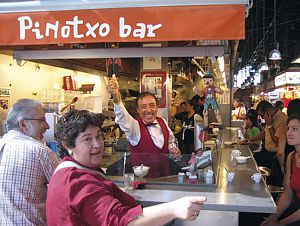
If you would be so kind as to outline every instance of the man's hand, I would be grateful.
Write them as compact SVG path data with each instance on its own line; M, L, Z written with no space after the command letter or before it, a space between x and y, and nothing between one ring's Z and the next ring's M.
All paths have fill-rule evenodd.
M119 85L116 77L114 73L108 83L107 88L108 93L110 93L113 97L114 104L115 103L119 103L121 100L119 89Z

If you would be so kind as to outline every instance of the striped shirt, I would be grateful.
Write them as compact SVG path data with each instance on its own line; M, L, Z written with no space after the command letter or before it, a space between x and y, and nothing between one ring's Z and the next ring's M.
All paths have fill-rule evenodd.
M21 226L40 225L38 226L47 225L45 208L47 185L54 170L58 164L58 160L53 151L39 141L26 135L19 131L11 130L3 136L0 142L0 226L16 225Z

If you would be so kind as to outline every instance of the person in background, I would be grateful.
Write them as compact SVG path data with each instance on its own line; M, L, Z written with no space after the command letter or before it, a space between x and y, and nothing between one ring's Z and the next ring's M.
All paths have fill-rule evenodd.
M239 99L235 99L233 103L234 110L232 110L232 120L242 120L246 118L246 109L244 105Z
M199 114L203 119L204 117L203 111L204 111L205 96L201 96L197 94L193 96L191 100L192 102L192 104L196 113L197 114Z
M120 97L119 86L116 77L114 76L109 80L107 88L109 93L113 95L114 111L116 115L115 121L125 133L128 141L129 141L131 149L131 161L134 166L142 164L149 166L150 170L147 176L152 177L158 177L167 176L169 173L168 159L166 158L166 154L170 153L176 156L180 155L180 151L177 146L175 138L173 133L163 118L157 116L158 110L158 100L152 93L146 92L142 93L137 97L136 102L137 110L139 117L135 119L128 113Z
M275 102L274 107L275 109L280 111L283 112L284 107L284 103L280 100L279 100Z
M0 226L10 225L47 225L46 220L46 197L47 185L54 170L58 164L58 160L54 152L42 143L43 135L49 126L45 118L45 113L40 102L30 99L19 99L12 107L9 111L7 116L6 123L7 132L0 141Z
M249 113L246 115L246 119L244 120L245 124L245 128L244 135L245 140L241 143L245 143L250 139L256 136L261 132L259 128L257 126L257 116L258 115ZM260 143L260 141L257 141L250 144L249 145L250 150L255 150L259 147Z
M181 121L182 129L180 133L180 137L179 138L176 134L178 140L180 140L180 149L183 154L191 154L194 150L194 129L191 127L194 127L194 119L195 111L191 100L188 100L186 103L185 111L182 112L174 115L175 118Z
M265 148L260 152L255 154L254 158L259 166L265 166L271 169L271 175L270 179L272 185L282 186L284 169L284 152L286 140L286 135L287 127L286 123L287 117L284 113L275 109L272 104L267 101L261 101L257 106L257 111L261 118L265 120L266 125L263 131L258 135L254 137L249 139L249 142L257 141L265 138Z
M180 103L180 111L181 112L177 113L177 115L180 114L185 114L187 110L187 102L184 101Z
M283 193L281 194L277 203L277 209L276 213L272 214L262 222L261 226L278 226L282 225L287 226L300 226L300 168L299 164L300 160L300 114L294 114L287 119L288 126L287 135L287 140L288 144L295 147L295 151L289 154L287 160L287 166Z
M76 110L74 109L62 116L58 123L57 132L57 139L61 157L65 156L57 168L50 181L48 188L46 208L48 225L63 225L120 226L141 226L163 225L176 218L187 220L195 220L207 198L200 196L184 197L171 202L143 208L128 194L124 192L116 185L105 177L100 167L104 148L104 143L101 130L102 118L93 113L83 110Z
M289 117L293 115L294 114L300 114L300 99L293 99L293 100L289 102L287 109L287 116ZM285 158L284 162L286 166L286 160L289 153L295 150L295 147L292 145L288 145L290 144L286 143L285 148Z

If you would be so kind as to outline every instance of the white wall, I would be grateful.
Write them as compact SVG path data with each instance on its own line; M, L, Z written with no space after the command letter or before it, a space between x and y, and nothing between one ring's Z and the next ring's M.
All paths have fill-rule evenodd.
M63 76L74 75L79 87L81 87L81 84L95 84L94 91L93 89L92 95L98 96L102 96L102 99L107 103L109 97L106 90L106 84L105 80L103 76L91 74L80 72L75 72L71 70L50 66L39 64L40 70L36 70L36 63L22 61L23 66L21 67L17 65L15 60L10 56L0 54L0 87L7 87L11 86L11 94L10 105L14 104L17 99L24 98L31 98L41 100L42 98L41 94L43 90L48 89L54 89L56 84L58 84L58 87L62 88L63 82ZM37 95L33 95L33 93L37 93Z

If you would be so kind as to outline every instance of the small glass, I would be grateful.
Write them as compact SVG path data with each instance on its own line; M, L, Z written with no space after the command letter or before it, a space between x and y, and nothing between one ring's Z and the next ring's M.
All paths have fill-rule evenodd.
M134 175L134 173L125 173L124 176L124 184L125 190L128 190L133 189Z
M181 161L182 156L181 155L177 156L176 156L170 152L170 153L167 154L167 156L168 158L173 160L173 161L177 162ZM178 146L178 141L176 138L174 143L171 142L170 141L168 146L170 151L172 151L174 149L179 149Z

